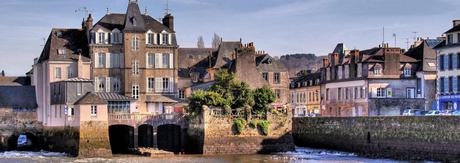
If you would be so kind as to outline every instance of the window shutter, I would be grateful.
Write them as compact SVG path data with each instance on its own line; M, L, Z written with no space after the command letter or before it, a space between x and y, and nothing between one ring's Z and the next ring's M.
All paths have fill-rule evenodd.
M149 44L150 42L148 41L150 41L149 37L149 33L148 31L145 35L145 41L146 39L145 44Z
M174 83L173 78L169 78L169 92L172 92L170 93L174 92Z
M94 64L95 68L99 68L100 67L99 62L99 54L98 53L94 53Z
M162 38L163 34L159 34L159 44L161 45L163 42L163 36Z
M91 43L94 44L95 44L96 40L96 33L95 32L91 32Z
M157 33L153 33L153 41L155 42L153 42L156 46L158 43L158 39L157 41L158 34Z
M174 60L173 53L169 53L169 68L174 68L174 61L173 63Z
M168 44L171 45L172 43L172 34L168 34Z
M392 97L392 88L387 88L386 93L387 97Z
M118 54L119 56L119 65L120 63L119 67L121 68L124 68L124 64L125 66L124 61L124 57L123 53Z
M99 78L97 77L95 77L94 80L95 91L98 92L99 92Z
M162 56L161 58L161 53L156 53L155 56L155 68L162 68L162 63L161 62Z
M105 54L106 58L106 68L111 68L111 53L107 53Z
M149 53L146 53L145 58L146 68L151 68L151 66L149 60Z
M106 84L105 89L106 87L106 92L110 92L111 90L112 85L111 81L111 77L106 77Z
M162 84L163 80L162 82L162 78L155 78L155 91L158 92L162 92L163 87Z

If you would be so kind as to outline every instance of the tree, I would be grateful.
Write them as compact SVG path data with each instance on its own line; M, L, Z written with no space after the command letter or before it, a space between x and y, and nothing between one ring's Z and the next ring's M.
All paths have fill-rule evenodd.
M219 70L216 75L215 84L211 86L210 90L222 95L222 97L231 101L231 108L236 109L238 108L251 107L255 104L253 99L252 92L248 84L237 80L234 73L229 73L228 71L224 70Z
M197 48L205 48L205 45L204 40L202 36L200 36L199 38L198 36L197 44Z
M200 91L193 92L189 98L189 104L187 112L191 114L200 114L202 111L202 107L203 105L210 106L221 107L225 109L230 107L230 102L226 99L225 99L219 94L215 92L210 91L206 91L198 90Z
M214 34L212 44L212 48L215 49L217 49L220 45L222 41L221 37L215 33Z
M270 110L270 108L269 104L275 102L276 98L276 96L274 92L268 87L265 87L264 85L264 87L256 89L253 94L254 98L254 103L255 103L253 107L253 113L260 114L264 114Z

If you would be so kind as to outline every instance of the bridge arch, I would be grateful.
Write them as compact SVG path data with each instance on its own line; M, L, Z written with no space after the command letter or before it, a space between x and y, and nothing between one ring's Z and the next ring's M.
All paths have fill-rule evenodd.
M117 125L113 125L109 126L109 138L112 151L113 154L122 154L131 153L130 149L135 147L134 144L134 127L128 125L124 125L118 124Z
M157 127L157 145L158 149L162 150L169 151L176 153L182 152L183 142L183 136L182 128L180 125L170 124L164 124L166 125L161 125Z
M151 148L154 147L154 136L155 132L154 131L154 127L151 125L147 124L143 124L139 126L138 127L138 146L141 147Z

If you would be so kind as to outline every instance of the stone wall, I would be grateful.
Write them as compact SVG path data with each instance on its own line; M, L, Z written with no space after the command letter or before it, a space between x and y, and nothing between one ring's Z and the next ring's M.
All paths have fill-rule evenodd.
M79 149L79 157L108 157L112 155L109 139L109 135L108 122L102 122L89 121L85 122L81 122L80 127L80 135L79 140L80 138Z
M269 131L269 135L264 135L257 129L246 127L240 134L236 134L233 124L233 118L224 116L214 116L205 111L203 118L203 121L189 121L192 122L197 122L201 124L190 123L188 134L189 134L188 145L193 141L194 145L200 150L196 151L206 155L213 154L251 154L262 153L281 152L294 150L294 145L291 133L291 122L292 124L291 116L281 115L276 115L269 116L268 120L270 121Z
M369 99L369 116L397 116L402 115L404 109L413 109L424 110L425 106L425 99L409 99L405 98L399 99L389 98L386 98L382 99Z
M293 135L297 146L327 148L355 152L361 155L375 157L390 157L398 159L435 160L447 161L460 159L460 133L458 132L460 129L460 117L447 117L441 116L437 117L366 117L328 118L324 117L318 118L293 118Z

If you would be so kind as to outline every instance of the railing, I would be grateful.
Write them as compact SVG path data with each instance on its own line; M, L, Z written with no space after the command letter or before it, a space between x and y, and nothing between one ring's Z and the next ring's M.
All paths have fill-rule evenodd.
M109 114L109 121L115 122L114 121L118 122L131 123L136 123L149 121L154 120L159 120L157 121L166 120L170 120L168 121L175 120L180 120L183 116L182 114L178 113L159 114L157 115L149 114L131 113L133 114L125 113L121 113L123 114L118 113L114 114Z

